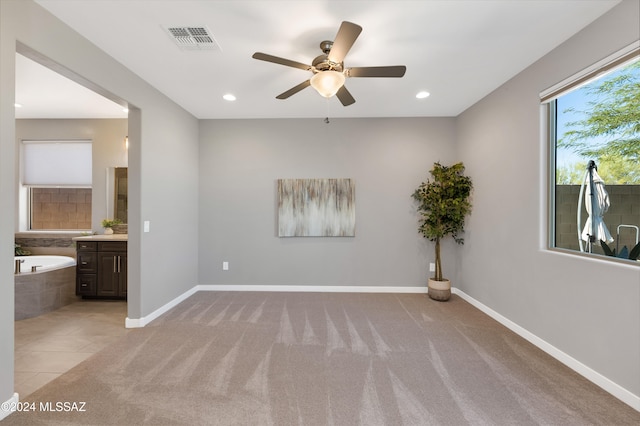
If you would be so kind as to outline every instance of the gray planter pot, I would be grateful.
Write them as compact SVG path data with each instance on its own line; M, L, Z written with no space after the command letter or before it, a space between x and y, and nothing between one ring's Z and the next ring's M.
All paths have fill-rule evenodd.
M451 285L450 280L446 279L439 281L434 280L429 277L428 284L428 294L430 298L435 300L442 301L446 301L450 299L451 293Z

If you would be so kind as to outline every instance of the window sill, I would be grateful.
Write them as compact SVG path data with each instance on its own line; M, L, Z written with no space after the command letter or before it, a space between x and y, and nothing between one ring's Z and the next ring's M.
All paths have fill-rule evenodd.
M632 267L640 267L640 260L634 261L635 260L626 259L594 253L590 253L566 249L550 247L545 250L548 252L571 257L584 259L590 261L603 263L616 264Z

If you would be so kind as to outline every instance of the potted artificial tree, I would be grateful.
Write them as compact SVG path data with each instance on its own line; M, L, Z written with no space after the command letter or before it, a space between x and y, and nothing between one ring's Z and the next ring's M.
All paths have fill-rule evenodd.
M443 278L442 271L440 248L440 240L447 236L451 236L459 244L463 244L464 240L458 235L464 231L465 217L470 213L471 209L470 195L472 190L472 182L470 177L464 175L464 163L457 163L448 167L436 162L430 172L432 179L422 183L411 196L418 202L417 210L421 216L419 230L422 235L435 243L435 273L433 278L429 278L428 285L428 294L432 299L445 301L449 299L451 294L451 285L448 279Z

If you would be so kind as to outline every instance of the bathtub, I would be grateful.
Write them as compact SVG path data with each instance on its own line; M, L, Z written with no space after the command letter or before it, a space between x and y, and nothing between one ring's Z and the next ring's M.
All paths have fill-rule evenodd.
M15 256L15 260L23 261L20 266L21 270L21 273L31 273L32 267L36 266L36 273L58 269L76 265L76 262L74 258L66 256L48 255L36 255L32 256Z
M14 260L25 260L20 265L21 273L14 275L15 291L15 320L19 320L34 317L58 309L79 299L75 294L76 259L65 256L41 255L43 256L16 256ZM35 272L31 271L35 265Z

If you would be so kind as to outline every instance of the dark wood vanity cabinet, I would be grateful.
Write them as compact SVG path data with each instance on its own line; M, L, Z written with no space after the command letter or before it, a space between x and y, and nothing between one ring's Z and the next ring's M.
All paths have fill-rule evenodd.
M76 294L88 297L111 298L124 299L127 295L127 241L77 241L77 265Z
M83 296L96 296L97 270L97 242L92 242L78 241L76 244L77 254L76 277L76 294Z
M99 252L97 257L98 259L98 271L96 295L108 297L126 297L127 291L127 256L126 251L121 251L113 252Z

